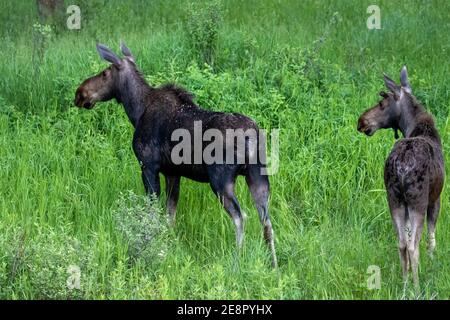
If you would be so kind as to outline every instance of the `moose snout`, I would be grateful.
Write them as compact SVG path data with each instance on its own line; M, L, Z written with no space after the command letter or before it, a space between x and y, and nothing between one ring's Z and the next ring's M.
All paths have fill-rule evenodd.
M372 135L372 130L369 121L361 117L358 119L357 130L360 132L365 134L369 136Z
M371 125L369 121L362 117L361 116L358 120L357 129L358 131L367 135L368 136L369 136L373 135L374 131L373 125Z
M94 105L95 104L90 101L89 100L81 89L79 88L76 92L74 102L75 106L82 108L90 109L93 108Z
M360 118L359 117L357 127L357 131L362 132L363 132L363 130L367 125L364 119Z

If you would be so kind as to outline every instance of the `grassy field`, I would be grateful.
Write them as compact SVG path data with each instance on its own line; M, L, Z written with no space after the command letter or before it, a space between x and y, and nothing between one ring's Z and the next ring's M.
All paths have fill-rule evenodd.
M71 31L57 24L50 30L34 24L39 21L34 1L22 0L1 2L0 102L0 298L103 299L400 299L405 298L450 299L450 227L448 191L443 192L441 214L437 229L437 250L434 260L429 260L422 240L421 261L421 295L403 289L396 240L387 205L383 181L384 161L394 143L393 131L381 131L370 139L355 131L359 113L378 102L377 93L383 89L382 72L398 79L401 66L406 63L415 95L436 118L448 162L450 75L450 1L376 1L381 9L381 30L368 30L366 9L373 1L230 0L221 2L187 1L79 1L83 28ZM97 40L117 50L122 38L136 55L137 63L152 85L175 81L195 93L197 102L206 109L239 112L254 118L264 129L280 128L280 164L278 173L271 177L270 211L274 225L279 262L279 271L272 271L258 216L243 180L238 182L237 195L246 214L246 232L244 250L236 257L233 225L208 186L183 179L175 229L171 230L158 220L165 205L145 201L139 166L130 147L133 131L122 107L113 102L101 104L91 111L73 108L74 93L81 81L106 67L94 49ZM381 268L381 289L369 291L367 270L372 264ZM70 289L66 283L73 265L81 269L80 288ZM153 229L153 241L141 243L138 234ZM147 211L157 212L153 220L139 219Z

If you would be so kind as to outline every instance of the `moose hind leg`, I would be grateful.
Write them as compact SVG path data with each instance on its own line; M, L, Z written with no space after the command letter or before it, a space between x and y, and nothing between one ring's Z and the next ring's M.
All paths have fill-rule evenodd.
M426 208L419 208L421 207L409 210L409 215L411 223L411 240L408 244L408 252L410 260L413 277L414 285L416 290L420 289L419 288L419 276L418 272L419 264L419 247L422 231L423 229L425 212Z
M234 181L229 181L225 182L218 179L213 179L211 182L211 187L213 191L219 198L221 202L225 209L232 219L236 229L236 242L239 249L242 247L244 234L244 224L239 203L234 193Z
M401 205L399 207L391 209L391 212L394 225L398 237L398 241L399 255L402 268L403 279L406 284L408 279L409 265L409 259L407 247L408 242L406 228L406 210L405 206Z
M270 249L272 257L272 266L277 269L277 259L274 240L274 233L269 214L268 210L269 190L269 182L267 176L261 175L258 167L251 167L246 177L246 181L249 188L257 209L263 229L264 238L266 242Z
M432 255L434 251L436 246L435 233L436 224L440 209L440 198L439 198L433 203L432 203L428 206L427 213L427 222L428 240L428 244L427 248L430 255Z

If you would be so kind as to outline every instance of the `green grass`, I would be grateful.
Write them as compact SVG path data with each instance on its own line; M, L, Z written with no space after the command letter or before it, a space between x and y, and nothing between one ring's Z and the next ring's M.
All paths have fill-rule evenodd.
M0 31L3 39L0 54L0 200L0 298L171 299L184 298L265 299L384 299L417 298L408 290L404 293L394 231L391 224L383 183L383 164L395 140L391 131L381 131L370 139L356 132L356 121L361 112L378 101L377 93L383 89L382 72L397 79L402 65L407 64L414 93L436 118L448 161L450 86L448 81L450 45L449 1L379 1L383 30L368 30L366 25L368 1L224 1L215 59L212 67L205 66L190 43L188 1L134 1L126 5L119 1L81 1L83 29L54 31L45 45L45 56L33 61L33 23L37 21L34 3L25 0L0 4ZM144 196L139 167L131 149L132 129L122 107L113 102L100 104L92 111L71 108L76 87L87 77L107 66L97 55L94 44L99 41L117 49L121 38L132 50L142 71L155 86L170 80L182 84L196 95L198 103L208 109L239 112L253 117L263 128L280 128L280 171L271 177L270 212L274 226L280 268L272 271L257 214L243 180L238 182L237 195L247 216L244 250L236 257L233 224L207 186L183 179L176 226L168 235L167 251L161 261L153 263L130 259L126 242L117 228L115 214L120 194L129 190ZM450 226L448 193L444 190L437 232L437 250L434 260L428 259L423 238L421 249L421 299L450 299ZM67 291L63 282L69 262L81 266L81 291ZM381 267L381 290L368 290L366 284L370 264ZM323 36L325 41L319 46L316 41Z

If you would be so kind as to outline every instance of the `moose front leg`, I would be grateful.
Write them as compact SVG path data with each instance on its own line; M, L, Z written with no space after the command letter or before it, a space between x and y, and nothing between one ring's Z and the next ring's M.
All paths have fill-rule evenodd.
M155 170L148 166L141 164L142 176L143 183L147 194L149 195L154 194L158 197L160 196L160 186L159 175L158 171Z
M174 176L167 176L165 177L166 185L166 198L167 196L166 205L169 219L169 223L172 228L175 224L175 220L177 203L179 198L179 193L180 177Z

